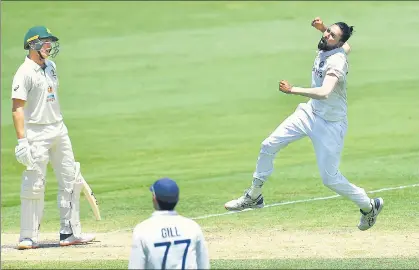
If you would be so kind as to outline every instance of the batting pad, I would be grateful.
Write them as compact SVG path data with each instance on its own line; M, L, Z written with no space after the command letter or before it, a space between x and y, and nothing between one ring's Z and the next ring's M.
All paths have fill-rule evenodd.
M45 190L44 181L41 174L34 170L25 170L22 176L21 196L21 226L20 239L27 238L33 239L31 240L37 243L39 232L40 224L43 216L44 204L44 194Z
M83 188L83 184L80 177L80 164L77 162L75 162L74 176L71 180L71 182L68 182L67 179L62 179L64 183L67 188L58 192L58 200L60 209L61 223L61 228L60 233L65 234L72 234L76 237L81 237L80 211L80 194Z

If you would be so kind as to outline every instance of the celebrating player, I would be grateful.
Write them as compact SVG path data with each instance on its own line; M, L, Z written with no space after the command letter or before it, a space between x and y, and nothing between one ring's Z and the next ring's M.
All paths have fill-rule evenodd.
M310 138L313 144L321 177L324 185L342 196L351 200L360 208L361 218L357 228L361 230L367 230L374 225L384 203L382 198L370 199L363 189L352 184L344 177L338 169L345 135L347 130L347 99L346 88L348 69L347 54L350 50L350 46L346 43L351 36L354 29L343 22L338 22L327 28L319 17L312 21L312 26L324 33L317 45L319 50L312 69L312 81L311 88L305 88L293 86L287 80L282 80L279 84L279 90L284 93L304 96L310 98L309 102L299 104L295 112L282 122L262 143L253 177L252 185L240 198L227 202L224 207L228 210L242 210L246 208L261 208L265 206L262 194L262 186L273 171L273 161L278 152L289 144L306 136Z

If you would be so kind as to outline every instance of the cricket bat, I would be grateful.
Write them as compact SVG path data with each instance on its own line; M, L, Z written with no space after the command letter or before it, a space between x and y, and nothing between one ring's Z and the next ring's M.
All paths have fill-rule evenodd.
M96 220L101 220L101 217L98 202L92 190L86 181L84 179L83 183L84 187L83 190L84 194L90 205L92 209L95 216Z

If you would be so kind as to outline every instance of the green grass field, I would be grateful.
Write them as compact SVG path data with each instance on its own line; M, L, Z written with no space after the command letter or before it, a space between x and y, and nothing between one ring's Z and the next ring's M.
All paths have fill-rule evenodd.
M84 230L103 234L121 229L129 240L129 230L152 213L149 185L158 178L168 176L176 180L182 190L177 212L189 217L225 213L224 203L239 196L250 185L260 144L266 136L306 98L281 94L277 89L278 80L285 79L298 86L310 86L311 70L320 33L309 26L313 17L320 16L328 23L343 21L355 26L355 33L349 42L352 48L348 81L349 125L340 171L352 182L370 191L419 183L419 120L418 91L419 27L419 2L134 2L32 2L1 2L1 161L2 245L5 235L19 233L20 211L20 175L23 169L13 157L16 140L11 114L11 83L14 73L24 59L23 36L32 25L44 24L60 38L61 50L55 61L60 80L60 99L64 117L70 133L76 158L81 164L83 173L99 200L103 221L96 222L87 203L83 198L81 216ZM259 210L196 220L209 238L212 268L419 268L419 186L376 193L385 199L385 207L372 231L360 233L356 227L360 213L354 204L342 198L286 205ZM306 138L288 146L277 156L274 173L263 189L267 204L335 195L323 185L319 175L311 142ZM2 268L126 268L129 254L125 250L119 258L103 261L99 253L84 262L36 256L40 253L8 251L2 246ZM56 200L57 181L49 167L42 233L58 234L59 218ZM301 242L287 242L303 232L311 236L301 236ZM63 254L70 251L83 252L83 248L62 249ZM330 256L321 250L339 250ZM338 241L328 243L329 233ZM37 252L49 252L47 248Z

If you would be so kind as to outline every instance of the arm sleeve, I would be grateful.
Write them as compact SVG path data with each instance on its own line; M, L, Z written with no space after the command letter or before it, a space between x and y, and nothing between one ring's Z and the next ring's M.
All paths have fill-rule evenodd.
M198 269L210 269L210 262L208 253L207 242L206 244L205 238L200 227L198 226L197 248L197 263Z
M144 242L141 236L138 232L138 230L134 230L133 235L131 250L128 267L128 269L145 269L146 265L146 250L144 247Z
M18 99L25 100L26 102L28 94L31 88L30 78L29 77L18 70L13 79L12 86L12 93L11 95L12 99Z
M348 72L348 64L346 59L347 58L342 55L336 55L332 56L329 63L328 62L328 67L326 73L326 75L334 75L339 79L337 80L342 81L345 79Z

